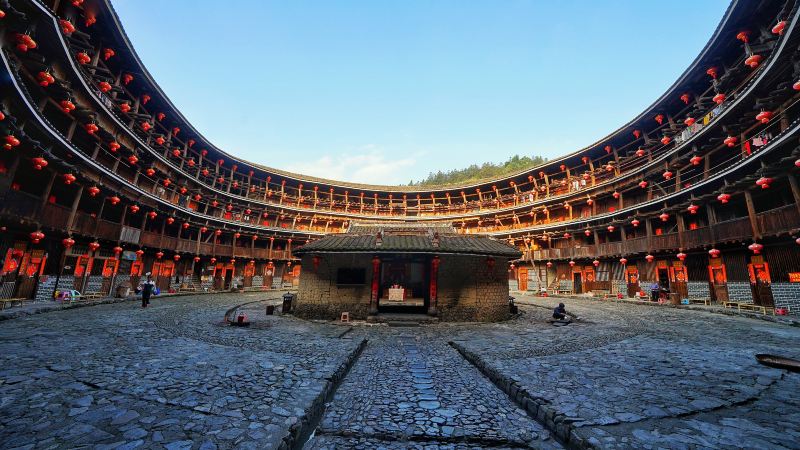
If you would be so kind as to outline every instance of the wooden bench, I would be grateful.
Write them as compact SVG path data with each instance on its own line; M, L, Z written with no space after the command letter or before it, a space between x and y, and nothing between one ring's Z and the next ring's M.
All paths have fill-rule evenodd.
M762 314L768 314L768 310L766 307L749 303L733 302L730 301L722 303L725 308L735 309L734 308L740 311L760 312ZM769 312L774 314L774 309L770 309Z
M0 310L8 308L15 306L16 302L20 307L27 302L33 301L31 299L23 298L10 298L8 299L0 299Z
M711 301L709 298L699 299L695 299L697 298L693 299L687 299L689 300L689 304L703 304L707 306L711 306Z

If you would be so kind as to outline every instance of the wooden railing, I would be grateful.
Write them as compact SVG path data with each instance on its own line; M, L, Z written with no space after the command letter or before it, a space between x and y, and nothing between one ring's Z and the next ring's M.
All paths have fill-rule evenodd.
M720 222L714 225L715 236L717 241L740 240L752 237L752 231L749 219L750 218L744 217L722 222Z
M758 214L756 216L759 231L763 234L781 233L787 231L792 231L800 228L800 217L796 205L792 204Z

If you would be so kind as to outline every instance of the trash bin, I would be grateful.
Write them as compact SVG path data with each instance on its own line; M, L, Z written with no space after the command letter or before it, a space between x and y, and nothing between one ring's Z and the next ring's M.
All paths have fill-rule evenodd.
M294 294L287 292L287 293L283 295L283 299L282 312L285 313L290 313L291 311L292 302L294 298Z
M267 305L266 308L266 315L273 315L274 313L275 306L273 305Z

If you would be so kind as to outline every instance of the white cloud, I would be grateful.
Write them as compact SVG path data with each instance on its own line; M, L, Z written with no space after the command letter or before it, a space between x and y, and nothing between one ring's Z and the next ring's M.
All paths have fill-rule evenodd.
M391 155L376 145L368 144L355 151L331 155L325 155L310 161L298 161L286 167L286 169L297 173L337 180L371 184L387 184L391 185L405 183L410 179L406 169L416 164L416 155L408 154L399 156Z

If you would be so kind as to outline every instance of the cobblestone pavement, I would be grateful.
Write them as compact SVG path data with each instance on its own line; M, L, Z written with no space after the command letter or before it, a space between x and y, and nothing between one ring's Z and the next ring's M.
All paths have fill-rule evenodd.
M308 449L356 448L421 449L514 448L557 448L561 446L616 448L800 448L800 375L758 365L752 356L761 352L800 358L800 328L704 312L572 299L566 307L584 319L562 328L546 323L556 299L520 298L522 316L499 324L442 324L409 328L315 323L284 316L265 316L263 294L227 294L158 299L144 311L130 302L53 312L0 322L0 448L203 448L276 448L301 445L315 428ZM230 307L241 305L253 322L248 329L218 324Z
M488 326L482 333L462 333L452 339L487 366L517 383L533 398L543 399L562 423L570 425L574 443L605 448L738 448L742 446L765 448L800 448L800 375L762 366L753 359L755 353L771 353L800 359L800 329L748 319L691 311L584 300L569 301L566 307L583 319L566 327L552 327L545 322L558 300L523 298L521 303L544 305L548 308L525 307L523 317L510 323ZM503 342L503 350L497 351L498 342Z
M327 409L312 448L405 448L410 445L425 448L434 443L442 448L496 447L515 448L561 448L540 425L531 419L502 392L447 344L440 327L400 328L375 328L367 331L370 342Z
M359 344L353 339L339 337L342 329L285 318L252 330L217 325L230 305L260 298L256 295L219 295L157 300L146 310L129 303L59 311L5 322L0 327L0 448L131 448L142 447L171 448L277 448L294 433L334 373Z

